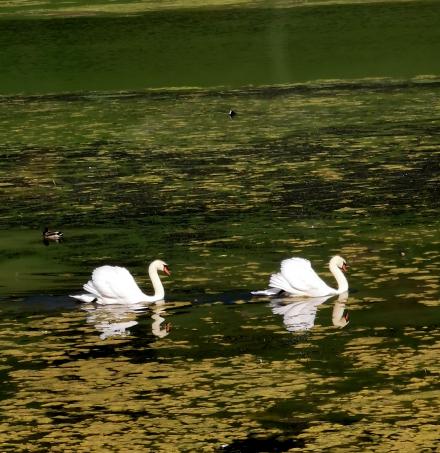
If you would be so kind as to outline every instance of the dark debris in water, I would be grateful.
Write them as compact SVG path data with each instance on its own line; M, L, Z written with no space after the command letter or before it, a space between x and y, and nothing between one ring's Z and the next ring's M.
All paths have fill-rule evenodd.
M271 453L286 452L293 448L301 448L305 446L305 442L301 439L299 439L277 436L272 436L265 438L254 436L250 436L245 439L237 440L220 448L217 452L234 453Z

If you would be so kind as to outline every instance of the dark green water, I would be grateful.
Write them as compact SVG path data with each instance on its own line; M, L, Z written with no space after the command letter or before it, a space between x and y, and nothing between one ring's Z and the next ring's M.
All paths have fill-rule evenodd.
M0 75L0 93L38 93L92 90L137 90L147 88L190 86L208 87L213 86L235 87L300 82L319 79L339 79L373 77L409 78L422 74L438 74L440 70L440 7L438 2L416 2L314 6L300 8L208 9L152 12L140 15L97 17L83 17L47 19L30 18L26 20L4 17L0 22L0 60L2 64Z
M439 409L438 354L440 348L439 245L440 80L436 77L420 77L427 72L438 76L436 50L434 2L318 7L271 11L276 25L268 33L269 10L199 10L124 17L86 17L66 19L3 19L1 24L20 47L0 47L9 60L9 75L0 74L5 95L0 97L0 439L1 451L154 452L393 451L437 451ZM166 303L140 309L76 304L68 295L79 292L94 268L105 263L127 266L147 293L151 292L145 268L154 257L167 260L173 274L165 279ZM328 284L334 284L326 262L336 252L348 259L350 292L346 300L278 302L250 296L250 290L263 288L283 258L305 256ZM268 65L264 37L305 26L301 34L313 24L317 40L304 41L301 56L312 64L297 71L291 52L275 55ZM168 73L166 43L152 50L163 64L145 83L146 59L137 66L132 62L158 35L175 50L175 73ZM210 39L232 45L237 71L219 74L217 63L229 68L228 51L208 53ZM44 245L40 234L45 225L65 231L65 242ZM341 55L349 36L351 52L368 55L358 67ZM376 51L374 27L390 23L389 36ZM332 76L339 80L293 84L298 80ZM291 314L302 307L309 314L306 325ZM197 55L205 69L184 72ZM394 12L414 13L412 21L398 22ZM249 48L240 38L256 23ZM163 33L165 27L186 32L181 39ZM395 45L412 37L401 59ZM344 24L352 31L344 37L331 24ZM342 309L349 312L349 325L339 327ZM165 85L197 85L202 87L166 89ZM25 47L36 59L19 58ZM429 41L428 51L417 54L416 49ZM253 54L256 71L243 56ZM319 76L311 69L320 55ZM227 114L231 107L239 113L231 120ZM219 26L206 28L207 16ZM323 50L327 36L329 52Z

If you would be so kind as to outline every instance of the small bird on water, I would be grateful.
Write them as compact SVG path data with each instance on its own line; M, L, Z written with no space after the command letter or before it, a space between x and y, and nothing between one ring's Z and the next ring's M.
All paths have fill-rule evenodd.
M59 242L63 240L63 233L60 231L53 231L48 229L50 228L46 227L45 228L42 233L43 241L47 246L49 243L49 241Z
M231 119L238 114L233 110L231 108L228 114Z

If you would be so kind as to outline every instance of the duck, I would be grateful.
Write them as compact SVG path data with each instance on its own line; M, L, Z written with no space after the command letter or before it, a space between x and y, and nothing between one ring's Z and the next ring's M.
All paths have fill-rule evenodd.
M116 304L133 305L143 303L151 303L163 300L165 296L164 287L158 274L159 270L169 276L171 275L168 265L163 261L158 259L151 262L148 269L148 273L154 290L154 295L147 295L140 289L131 273L124 267L106 265L96 268L92 273L92 277L83 287L86 293L69 296L79 301L89 303L94 302L98 304L109 305Z
M42 233L43 240L46 241L61 241L63 238L63 233L60 231L53 231L48 229L50 228L46 227L45 228Z
M295 257L281 261L280 272L271 275L269 281L269 288L264 290L252 291L251 294L255 295L276 296L283 292L290 296L309 297L321 297L337 295L347 292L349 287L348 282L344 274L348 268L346 260L338 255L334 255L329 262L329 269L335 278L338 285L336 289L329 286L319 277L313 269L309 260L299 257Z

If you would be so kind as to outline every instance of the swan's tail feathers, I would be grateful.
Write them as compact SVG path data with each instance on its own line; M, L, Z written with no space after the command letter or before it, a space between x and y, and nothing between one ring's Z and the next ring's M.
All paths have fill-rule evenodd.
M89 303L96 301L96 296L91 294L80 294L78 295L69 295L69 297L73 298L79 301Z
M94 285L92 280L90 280L85 284L83 285L83 289L89 293L96 296L95 297L99 296L98 295L98 293Z
M250 293L254 295L275 296L282 292L293 293L294 291L291 286L285 278L281 273L277 273L271 275L269 283L269 288L265 290L257 291L253 291Z
M289 293L294 293L293 289L289 283L281 273L275 273L277 274L272 274L270 278L269 285L270 287L276 289L279 293L281 290Z
M264 296L274 296L278 294L281 290L277 288L270 288L263 290L251 291L252 296L253 295Z
M85 284L83 286L84 290L88 293L84 294L74 295L70 295L70 297L74 298L82 302L90 303L95 301L98 299L98 295L99 295L94 285L92 280L90 280Z

